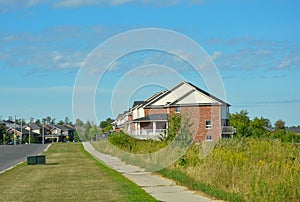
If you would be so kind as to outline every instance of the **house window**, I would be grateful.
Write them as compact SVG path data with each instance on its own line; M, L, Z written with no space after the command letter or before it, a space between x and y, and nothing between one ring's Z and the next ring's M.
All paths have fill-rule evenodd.
M207 120L206 123L206 129L211 129L212 127L212 125L211 120Z
M175 111L176 113L180 113L180 107L176 107Z
M212 135L208 135L207 133L206 137L206 141L212 141Z

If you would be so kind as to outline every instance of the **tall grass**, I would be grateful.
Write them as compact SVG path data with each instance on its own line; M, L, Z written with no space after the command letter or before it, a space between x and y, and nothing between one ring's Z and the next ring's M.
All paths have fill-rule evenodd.
M299 201L300 197L300 145L295 143L282 142L279 140L268 138L239 138L235 139L223 139L218 142L205 159L203 151L208 146L204 144L197 145L193 144L188 151L175 162L164 171L166 172L181 173L181 177L187 176L190 180L181 180L181 183L190 183L192 179L193 184L198 183L205 187L210 187L204 189L208 190L212 189L229 193L236 194L239 199L247 201ZM163 143L159 142L138 141L131 146L132 152L140 149L145 152L149 151L153 151L153 148L158 149L163 147ZM215 194L220 198L231 201L236 201L236 197L222 197L222 195ZM198 185L190 188L198 189ZM213 190L207 193L212 194ZM127 149L128 153L131 149ZM118 153L113 154L118 156ZM177 178L178 181L178 176L172 178Z
M245 139L232 139L219 141L215 148L207 158L201 160L196 157L200 155L201 147L194 145L183 157L185 164L179 163L171 165L171 169L180 170L197 181L204 182L210 186L233 193L241 194L246 201L299 201L300 197L300 148L299 144L283 143L278 140L267 139L247 138ZM180 158L179 162L184 161Z

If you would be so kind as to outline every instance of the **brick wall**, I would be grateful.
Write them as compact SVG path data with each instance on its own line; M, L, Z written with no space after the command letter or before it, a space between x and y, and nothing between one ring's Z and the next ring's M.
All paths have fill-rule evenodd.
M148 108L143 110L145 110L145 116L149 115L150 114L167 114L167 109L165 108Z
M181 113L183 119L188 119L190 124L191 124L190 129L190 133L191 131L195 142L202 141L206 139L206 135L210 135L212 136L212 140L218 140L221 136L221 107L219 106L192 106L190 107L180 107L180 115ZM210 120L212 125L211 129L207 129L206 126L206 121L209 121ZM174 108L170 108L170 110L171 114L172 114L176 113Z

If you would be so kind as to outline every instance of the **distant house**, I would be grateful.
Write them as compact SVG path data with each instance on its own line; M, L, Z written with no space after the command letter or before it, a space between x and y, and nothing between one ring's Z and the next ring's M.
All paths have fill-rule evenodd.
M1 123L0 124L6 127L7 128L12 128L16 127L17 128L21 128L21 125L17 123L13 122L15 121L8 120L4 120L6 121L1 121Z
M140 101L134 102L133 107L127 112L117 117L114 123L116 127L121 129L129 134L138 138L144 138L146 139L151 138L155 139L160 134L164 133L168 126L168 116L177 114L186 115L190 118L191 126L190 130L194 132L194 141L212 141L217 140L222 137L228 137L235 133L235 129L229 126L229 104L223 101L188 82L181 82L171 89L157 93L144 101Z
M291 132L294 132L295 134L300 135L300 127L291 127L293 128L289 128L290 133Z
M26 125L25 124L25 129L29 131L29 130L37 134L42 135L42 126L35 123L30 123Z
M65 124L63 125L59 125L53 126L51 130L51 134L48 136L52 136L54 135L59 137L59 140L57 141L73 141L74 139L75 126L69 124Z

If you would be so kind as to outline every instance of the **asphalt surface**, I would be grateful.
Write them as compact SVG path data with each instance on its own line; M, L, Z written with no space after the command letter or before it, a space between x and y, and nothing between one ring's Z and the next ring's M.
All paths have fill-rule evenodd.
M23 145L0 145L0 172L1 172L25 160L27 160L27 156L33 155L37 155L47 148L48 144L25 144Z

